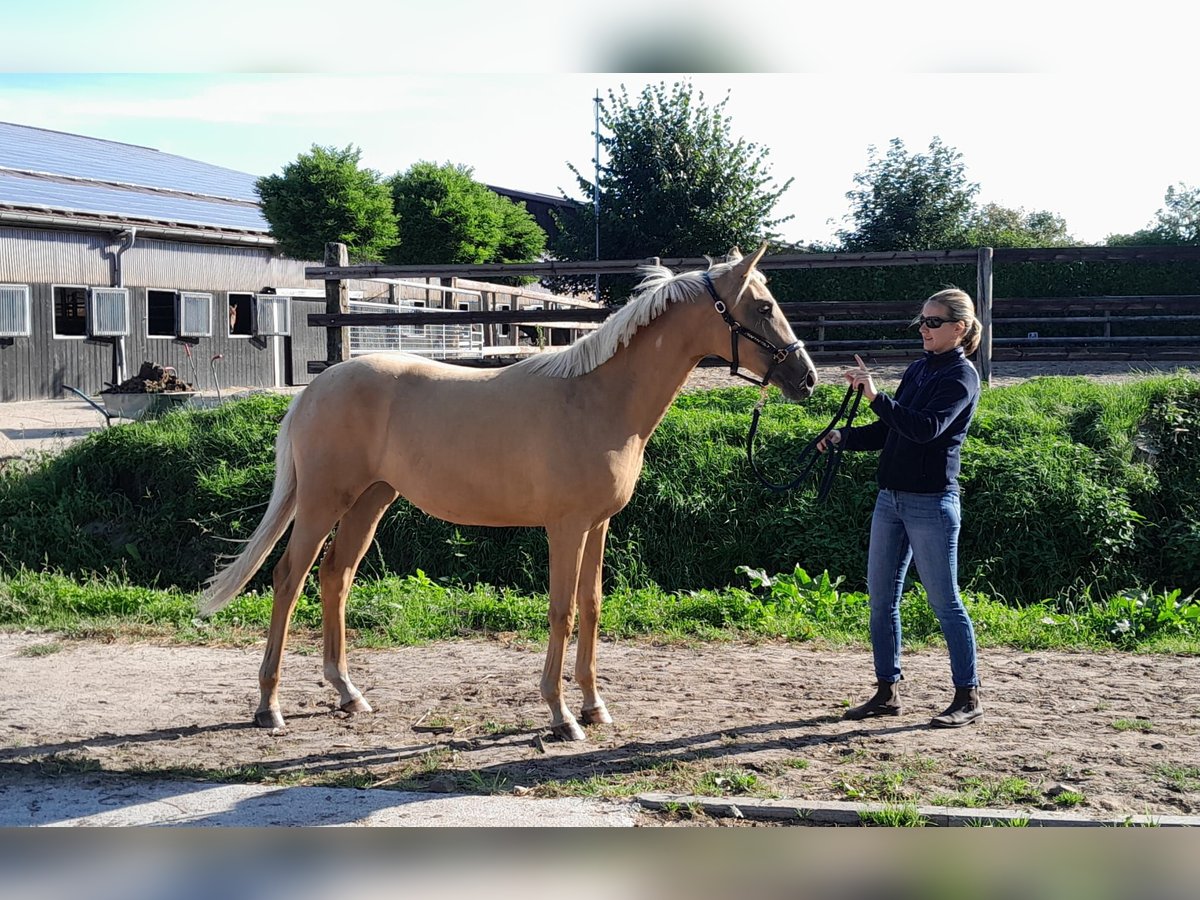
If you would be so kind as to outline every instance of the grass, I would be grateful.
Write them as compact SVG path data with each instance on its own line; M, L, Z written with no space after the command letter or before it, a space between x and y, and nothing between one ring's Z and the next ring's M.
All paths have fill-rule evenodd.
M970 820L966 823L967 827L1029 827L1030 818L1018 816L1013 818L990 820L985 821L977 819Z
M19 649L17 655L21 657L32 658L37 658L55 654L61 651L63 647L62 643L52 642L48 643L33 644Z
M887 806L883 810L873 811L860 811L859 816L860 825L871 827L925 827L930 824L929 820L920 814L912 803L893 806Z
M1142 733L1151 733L1154 729L1154 724L1149 720L1141 718L1135 718L1131 719L1120 719L1113 722L1112 727L1118 731L1134 731Z
M1170 785L1175 789L1182 792L1200 791L1200 767L1175 764L1168 764L1156 765L1153 771L1155 776Z
M1200 534L1200 485L1191 462L1200 448L1200 381L1182 375L1100 386L1081 378L1049 378L986 391L963 454L964 524L960 553L963 584L1016 607L1053 598L1049 613L1071 612L1065 605L1104 602L1124 589L1158 592L1200 589L1200 563L1193 549ZM260 396L106 429L44 461L0 469L0 572L57 568L79 582L108 575L145 587L194 591L212 572L213 560L247 536L261 515L274 475L272 444L288 397ZM609 625L635 632L655 626L657 584L679 598L688 590L728 595L740 564L769 573L829 569L864 587L866 535L874 499L875 453L847 454L835 493L820 507L807 489L771 496L756 482L745 461L745 436L756 394L751 387L684 394L673 404L646 448L645 466L631 502L612 522L605 558L610 586L649 594ZM543 530L458 527L427 516L403 501L388 510L362 566L364 583L423 569L435 576L531 595L546 587L547 546ZM788 404L772 393L760 433L759 459L776 478L786 476L804 439L827 422L842 393L836 385L823 385L806 404ZM1194 638L1200 611L1187 602L1161 624L1146 611L1109 617L1116 636L1141 646L1143 623L1164 636L1175 629ZM725 627L724 611L702 596L693 633ZM812 623L791 615L776 621L786 638L804 638ZM250 586L263 591L280 548L276 548ZM1156 448L1149 463L1137 455L1143 447Z
M890 766L872 775L838 780L835 785L848 800L880 800L888 802L900 802L914 799L912 795L918 793L922 776L938 770L939 764L936 760L925 757L916 756L902 759L899 766Z
M748 588L672 592L656 587L610 587L602 610L601 633L613 639L647 638L666 644L742 640L822 641L832 646L858 647L866 643L868 602L864 593L842 590L840 580L825 573L813 578L798 567L791 572L770 576L756 572ZM174 589L156 589L130 584L114 574L78 581L62 573L23 570L0 577L0 629L41 631L78 639L167 641L180 644L245 646L260 640L270 618L271 592L249 591L207 621L196 619L197 594ZM385 648L472 637L497 636L541 646L547 640L547 597L480 584L468 585L435 581L419 570L413 575L355 582L345 614L351 642L356 647ZM1131 614L1126 595L1064 609L1051 600L1020 607L971 591L963 599L975 623L978 645L1022 649L1129 650L1200 655L1200 635L1190 617L1181 627L1151 602L1135 608L1148 610L1135 635L1112 628ZM940 629L918 583L905 594L900 608L906 643L913 648L941 645ZM311 580L292 617L298 653L320 636L320 606ZM1117 730L1151 730L1148 719L1114 721ZM54 653L53 642L24 652L29 656Z
M736 768L727 768L702 774L694 791L697 795L712 796L744 795L751 796L766 796L759 784L759 780L756 774Z
M1060 808L1073 808L1086 802L1086 797L1081 793L1074 791L1067 790L1059 793L1053 797L1053 803Z
M957 792L947 795L938 795L933 800L934 805L977 809L982 808L1003 808L1035 804L1041 800L1041 794L1024 779L1017 777L991 778L969 777L963 779Z

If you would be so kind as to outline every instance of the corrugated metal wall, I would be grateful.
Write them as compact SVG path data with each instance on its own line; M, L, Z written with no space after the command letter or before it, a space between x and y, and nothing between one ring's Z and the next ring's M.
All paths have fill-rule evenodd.
M109 254L118 245L115 236L99 232L64 232L6 227L0 227L0 281L7 283L50 283L110 286L112 271Z
M325 310L323 300L296 300L292 311L292 337L255 339L230 335L227 314L230 292L256 293L268 286L285 295L289 289L324 291L324 282L304 280L304 267L321 264L281 258L264 249L139 239L120 258L124 285L130 289L131 334L124 339L125 377L135 374L143 361L177 368L178 376L204 390L308 383L307 361L325 358L325 331L308 327L306 314ZM31 285L32 336L14 338L10 345L0 344L0 402L62 397L64 382L92 395L112 380L112 344L53 337L53 284L70 284L100 287L112 285L118 240L115 234L0 227L0 282ZM213 294L213 334L189 346L168 338L147 336L147 291L151 289L199 291ZM387 298L387 285L355 281L349 286L369 299Z

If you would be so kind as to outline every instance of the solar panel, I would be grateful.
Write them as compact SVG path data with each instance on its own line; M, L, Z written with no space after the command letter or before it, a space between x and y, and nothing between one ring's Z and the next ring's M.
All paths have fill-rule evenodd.
M0 166L4 167L193 192L249 200L258 200L253 188L257 176L140 146L0 122Z
M183 225L201 225L267 232L270 228L257 205L222 202L222 197L258 204L254 186L257 176L134 145L0 122L0 168L85 179L111 184L78 182L0 171L0 203L40 208L58 212L82 212L177 223ZM208 196L195 198L136 189L140 186Z
M82 183L61 182L8 174L0 172L0 203L60 212L80 212L149 219L162 222L244 229L265 232L269 230L269 226L258 207L204 200Z

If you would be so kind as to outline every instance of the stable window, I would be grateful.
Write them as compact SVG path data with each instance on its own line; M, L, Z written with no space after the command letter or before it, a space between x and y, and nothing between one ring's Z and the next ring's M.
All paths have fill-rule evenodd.
M176 291L158 290L147 290L147 337L157 337L174 338L176 334L176 313L177 295Z
M61 338L83 338L87 336L88 289L84 286L64 285L53 285L52 290L54 313L54 336Z
M228 296L229 327L228 336L238 336L249 337L253 335L252 322L252 314L254 306L254 293L231 293Z
M181 337L210 337L212 333L212 313L213 297L210 293L191 292L179 292L177 306L177 334Z
M290 335L290 324L291 318L290 297L274 294L256 294L255 299L255 311L254 334L260 336L285 336Z
M208 293L152 289L147 291L147 336L153 338L210 337L212 332L211 324L212 314L212 295Z
M0 284L0 338L27 337L31 335L30 288L26 285Z
M117 337L130 334L129 291L123 288L91 288L89 292L89 301L87 321L87 334L93 337Z

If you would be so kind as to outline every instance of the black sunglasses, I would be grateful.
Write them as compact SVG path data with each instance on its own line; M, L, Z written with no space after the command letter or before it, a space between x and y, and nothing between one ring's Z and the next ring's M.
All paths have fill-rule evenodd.
M937 329L948 322L956 321L957 320L936 316L919 316L911 323L917 327L927 327L930 329Z

